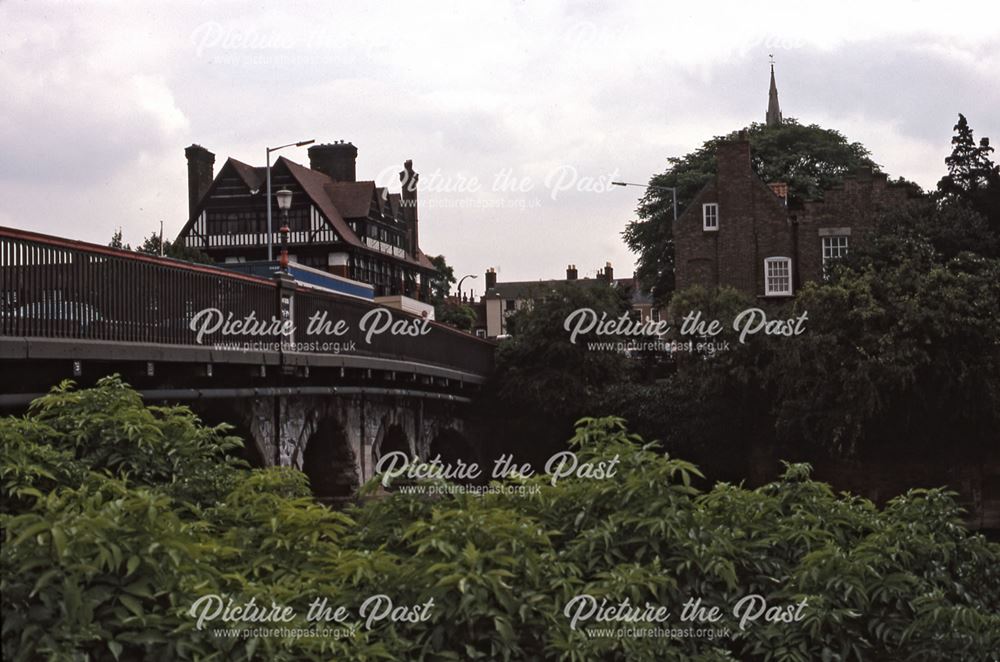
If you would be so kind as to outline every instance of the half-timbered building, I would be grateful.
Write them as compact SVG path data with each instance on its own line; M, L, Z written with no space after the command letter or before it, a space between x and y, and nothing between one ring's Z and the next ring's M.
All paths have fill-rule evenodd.
M417 179L409 160L400 173L401 193L393 193L371 181L356 181L357 148L352 143L338 142L309 148L310 168L280 156L271 167L272 219L270 234L272 253L275 257L281 244L280 227L287 222L289 259L293 262L373 286L376 297L400 295L426 301L434 266L420 249L418 230ZM215 155L203 147L193 144L184 151L188 159L189 219L178 238L184 245L201 250L219 263L268 261L268 239L266 169L228 158L216 175L213 170ZM274 193L282 189L292 191L291 205L285 216L278 206Z

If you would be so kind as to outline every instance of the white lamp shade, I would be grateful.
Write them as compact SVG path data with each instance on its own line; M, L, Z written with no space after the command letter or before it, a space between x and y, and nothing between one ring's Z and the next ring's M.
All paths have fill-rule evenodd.
M293 192L287 189L281 189L275 193L279 209L282 210L287 210L290 208Z

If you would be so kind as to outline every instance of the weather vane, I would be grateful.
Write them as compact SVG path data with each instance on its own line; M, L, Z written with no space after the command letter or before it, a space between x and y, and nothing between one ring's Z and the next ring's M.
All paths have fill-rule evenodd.
M773 53L769 53L769 60L771 65L773 65L775 63Z

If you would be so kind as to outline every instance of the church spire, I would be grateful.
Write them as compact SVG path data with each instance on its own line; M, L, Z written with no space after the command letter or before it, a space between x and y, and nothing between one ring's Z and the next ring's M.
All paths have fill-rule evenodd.
M779 105L778 96L774 73L774 62L773 55L769 55L771 68L769 98L766 116L766 126L770 127L780 125L782 121L782 116Z

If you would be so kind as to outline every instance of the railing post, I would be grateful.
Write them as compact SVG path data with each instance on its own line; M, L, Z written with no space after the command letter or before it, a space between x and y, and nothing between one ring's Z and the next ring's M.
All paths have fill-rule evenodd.
M285 271L279 270L274 277L276 288L276 316L283 326L287 324L295 325L295 280ZM282 432L283 428L282 419L284 408L281 401L281 397L277 395L274 409L275 461L275 466L281 466ZM278 346L279 365L277 371L277 384L279 388L283 385L285 366L284 354L286 346L294 348L295 338L295 330L287 336L279 335L276 339Z
M294 313L296 281L286 272L280 271L275 274L274 279L276 284L277 302L277 317L283 325L288 324L294 325L295 317ZM284 350L286 343L293 346L295 342L295 330L286 337L282 336L278 339L280 343L280 350Z

